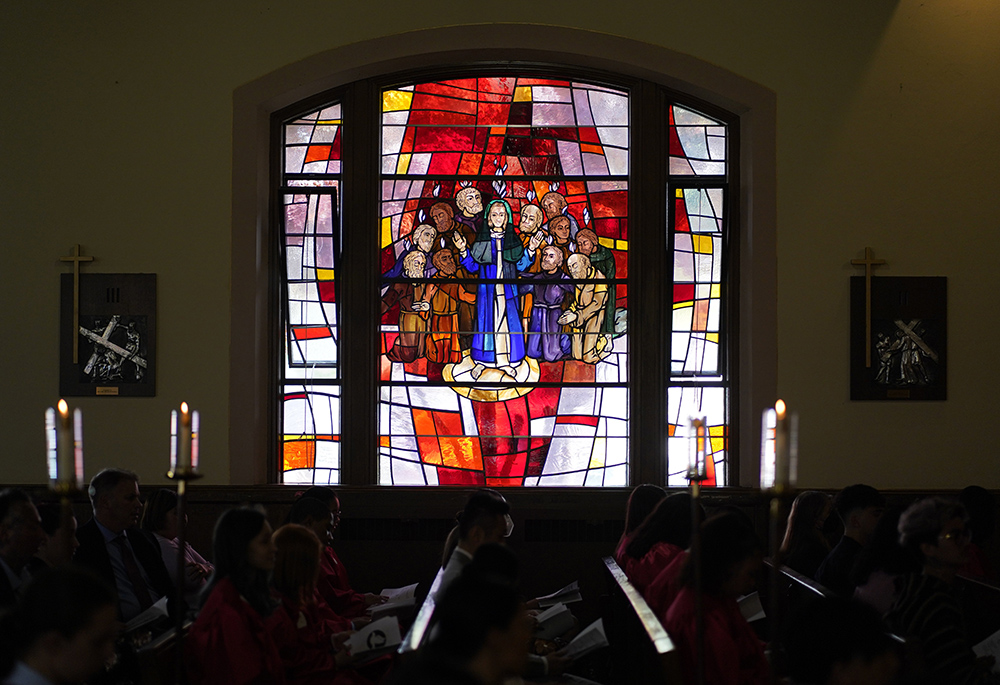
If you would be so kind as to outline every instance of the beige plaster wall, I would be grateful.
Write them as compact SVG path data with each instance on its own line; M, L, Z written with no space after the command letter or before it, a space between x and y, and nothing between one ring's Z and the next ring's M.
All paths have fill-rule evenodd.
M1000 278L993 262L1000 246L996 192L1000 139L995 117L1000 96L1000 5L986 0L842 0L837 3L739 0L667 1L461 3L443 0L421 2L196 2L160 3L11 0L0 9L0 249L0 320L5 328L0 338L0 482L37 482L43 479L42 411L58 399L57 336L58 259L76 243L98 258L91 271L158 273L158 391L155 399L77 399L86 416L89 470L112 463L134 467L146 483L158 482L165 471L168 411L183 399L202 410L206 483L228 482L229 347L247 342L229 340L232 119L233 89L293 62L348 43L424 28L469 23L522 21L599 31L667 47L735 72L778 93L778 393L801 414L801 482L810 486L835 487L862 479L879 487L950 488L973 482L1000 488L991 432L1000 362L992 347L999 329L993 314ZM849 403L847 346L849 261L868 245L891 264L884 274L949 276L950 385L947 403Z

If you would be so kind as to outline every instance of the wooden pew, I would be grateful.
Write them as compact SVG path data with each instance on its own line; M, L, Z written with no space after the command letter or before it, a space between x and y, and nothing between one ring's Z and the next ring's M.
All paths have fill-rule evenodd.
M444 572L444 568L440 567L427 595L397 651L398 654L404 657L416 652L422 645L428 636L428 630L433 617L435 606L434 598L440 586Z
M609 577L609 595L604 613L604 625L612 653L613 670L611 683L642 683L651 685L681 683L679 656L672 640L641 594L637 591L612 557L605 557L603 561Z
M966 621L966 627L971 644L977 644L1000 629L1000 588L987 580L959 574L956 579L956 587Z

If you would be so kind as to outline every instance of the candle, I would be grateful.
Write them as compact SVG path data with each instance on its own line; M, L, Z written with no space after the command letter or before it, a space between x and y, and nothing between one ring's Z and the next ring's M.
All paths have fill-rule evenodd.
M180 406L180 421L178 441L179 442L177 464L178 470L185 472L189 471L191 466L191 416L187 402L182 402Z
M789 437L790 424L785 403L779 399L775 405L775 462L774 483L775 487L787 487L790 483L790 444Z
M761 430L760 474L760 486L762 490L767 490L774 486L775 476L775 408L769 407L764 410L762 415Z
M200 415L198 411L192 412L191 427L191 471L197 471L199 464L199 444L200 422Z
M73 478L72 485L75 486L83 481L84 473L82 410L78 407L74 412L73 456L74 460L73 469L69 475Z
M706 419L692 418L689 425L689 460L688 479L704 480L707 476L707 468Z
M75 473L75 449L73 440L74 436L72 422L68 409L68 404L61 398L57 406L59 414L57 441L57 484L67 484Z

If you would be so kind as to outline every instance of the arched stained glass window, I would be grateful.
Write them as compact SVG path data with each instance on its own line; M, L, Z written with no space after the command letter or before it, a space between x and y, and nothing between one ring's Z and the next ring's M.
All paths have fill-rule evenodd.
M371 154L381 160L366 174L342 173L341 138L352 130L342 126L342 99L284 119L280 125L282 157L284 356L281 375L280 470L284 483L341 483L339 322L336 296L342 278L351 279L351 260L341 263L340 208L367 194L357 187L367 183L378 199L370 226L350 226L350 231L368 231L378 273L371 314L378 344L371 405L378 437L374 483L385 485L622 486L632 484L636 456L630 449L633 383L643 368L628 335L632 316L663 319L664 453L650 457L664 459L666 484L681 485L688 457L682 430L692 416L708 418L712 455L709 485L727 484L730 377L727 334L728 125L679 103L662 107L664 149L651 153L633 131L640 103L635 88L531 72L396 83L377 88L378 102L345 109L378 121L351 142L352 155ZM667 251L656 270L637 273L630 266L630 230L660 231ZM651 311L629 293L645 278L663 284L666 311ZM638 224L633 188L661 199L663 222ZM660 159L660 171L643 173L637 158Z

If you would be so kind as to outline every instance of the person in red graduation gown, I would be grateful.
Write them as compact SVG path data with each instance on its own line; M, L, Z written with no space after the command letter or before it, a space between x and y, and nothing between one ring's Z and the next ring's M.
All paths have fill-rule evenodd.
M261 510L249 508L227 510L217 522L213 537L215 569L203 593L204 604L184 643L190 683L245 685L264 683L281 685L285 683L284 669L277 645L267 624L277 605L271 594L269 581L275 562L275 547L272 541L272 529Z
M646 588L667 565L689 545L692 527L691 498L687 493L678 493L663 499L635 532L625 550L625 565L623 569L631 582L640 593L645 594Z
M320 574L317 584L317 591L338 615L348 618L361 618L366 616L368 607L386 601L380 595L356 592L351 586L346 569L331 545L333 532L339 523L341 515L340 500L333 491L326 487L316 486L306 490L293 506L285 523L297 523L310 528L325 546L320 561Z
M337 615L316 592L316 582L320 572L319 564L322 546L316 535L307 527L295 524L287 524L274 533L274 541L277 547L277 556L273 578L273 584L282 602L268 622L283 662L288 683L301 684L313 683L364 684L372 682L355 671L342 669L351 659L342 646L352 630L351 622Z
M625 551L635 532L655 507L666 495L665 489L651 484L641 484L632 490L629 496L626 509L625 527L617 545L614 556L616 562L623 567L625 560Z
M754 531L735 513L727 512L712 517L702 524L702 587L701 600L704 619L703 660L705 685L763 685L769 681L767 663L761 642L741 614L736 598L754 590L762 561L761 544ZM692 566L689 562L682 573L682 588L667 612L664 626L677 645L681 658L681 667L685 682L697 682L696 675L698 640L695 580Z

